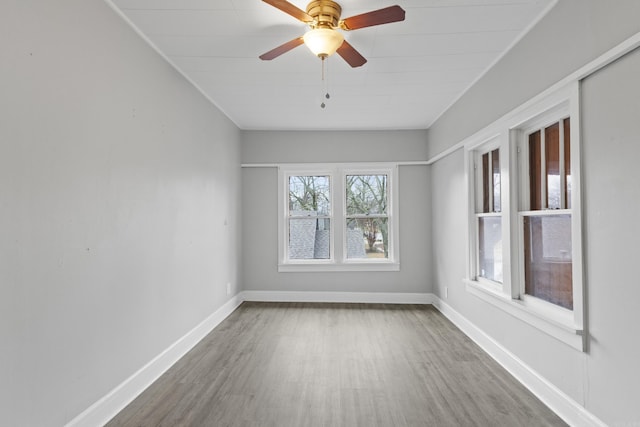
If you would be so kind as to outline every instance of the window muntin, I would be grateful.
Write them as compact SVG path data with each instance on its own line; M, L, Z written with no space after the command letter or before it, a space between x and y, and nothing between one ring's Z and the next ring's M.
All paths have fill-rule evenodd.
M345 180L346 230L346 258L389 259L388 198L388 189L387 184L389 180L387 174L366 175L362 174L353 175L347 174Z
M523 266L521 291L524 297L534 297L569 310L573 310L573 291L571 237L571 216L570 203L571 181L570 154L570 119L566 117L525 133L528 135L523 141L529 146L519 151L528 153L528 167L522 167L521 178L529 193L528 202L523 204L520 214L522 249L520 255Z

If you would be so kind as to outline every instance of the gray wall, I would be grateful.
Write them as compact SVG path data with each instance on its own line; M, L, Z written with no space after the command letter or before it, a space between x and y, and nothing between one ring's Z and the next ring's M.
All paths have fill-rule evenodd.
M639 391L640 377L640 341L637 328L640 323L640 290L637 270L640 223L637 216L640 209L640 172L636 164L640 156L640 86L637 79L640 74L640 50L636 50L616 63L586 79L583 86L583 117L584 207L587 248L586 253L586 272L588 283L588 316L590 339L590 354L586 361L586 382L590 389L585 397L587 407L610 423L624 425L631 422L640 425Z
M398 131L282 131L242 131L242 160L243 164L260 163L289 163L354 162L419 161L427 160L426 130L400 130Z
M429 157L433 156L482 128L578 69L619 43L639 31L640 1L634 0L559 0L556 6L509 52L455 104L429 128Z
M138 37L102 0L69 0L54 2L24 0L4 2L0 19L0 178L0 343L0 426L61 426L113 389L226 302L226 283L238 284L240 160L239 130Z
M401 166L399 170L400 248L401 271L394 272L278 273L277 217L277 168L243 168L242 196L243 210L242 218L243 230L243 284L245 290L274 291L319 291L415 293L430 292L431 281L430 254L430 196L428 191L429 173L427 166ZM415 161L426 160L426 131L351 132L274 132L242 131L242 163L275 163L386 161Z
M640 86L637 81L640 70L640 51L635 51L584 80L582 88L583 206L589 348L586 353L578 352L467 293L461 280L465 274L465 239L466 227L463 152L458 150L434 164L431 172L434 260L434 291L444 299L444 288L448 286L448 297L445 301L542 376L610 426L637 425L640 421L637 386L640 382L640 345L635 330L640 321L640 315L637 309L640 298L635 260L640 226L635 214L640 210L640 173L635 166L640 155L638 128L640 105ZM529 35L471 91L434 125L429 134L430 153L435 154L468 136L612 47L640 30L640 3L633 1L615 2L562 0Z

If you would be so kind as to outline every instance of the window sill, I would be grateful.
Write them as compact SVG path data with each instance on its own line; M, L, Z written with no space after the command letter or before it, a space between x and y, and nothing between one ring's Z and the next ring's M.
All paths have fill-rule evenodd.
M356 262L342 263L323 262L319 263L296 263L278 264L278 272L351 272L373 272L396 271L400 271L400 264L397 262Z
M574 348L580 351L584 351L583 329L574 324L572 316L564 313L560 310L548 310L538 308L521 301L512 299L501 292L498 292L483 285L476 281L465 279L466 291L483 300L491 304L526 323L540 330Z

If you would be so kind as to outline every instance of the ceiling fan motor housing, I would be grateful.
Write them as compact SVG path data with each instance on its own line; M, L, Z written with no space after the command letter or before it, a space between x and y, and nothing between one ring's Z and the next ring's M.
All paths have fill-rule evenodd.
M309 3L306 10L307 14L314 18L314 22L311 26L314 28L336 28L338 27L342 10L339 4L330 0L314 0Z

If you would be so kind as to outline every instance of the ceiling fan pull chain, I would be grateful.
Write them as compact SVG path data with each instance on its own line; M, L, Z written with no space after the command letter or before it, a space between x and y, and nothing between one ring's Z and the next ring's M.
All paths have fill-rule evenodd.
M328 59L327 57L326 66L326 71L324 77L323 75L324 84L324 88L323 93L324 91L324 96L327 100L330 99L329 90L328 88L329 84L328 82L329 78L329 68Z
M321 102L320 106L323 110L326 106L324 99L329 99L329 97L326 88L325 67L325 61L326 57L321 57L321 68L322 72L321 77Z

